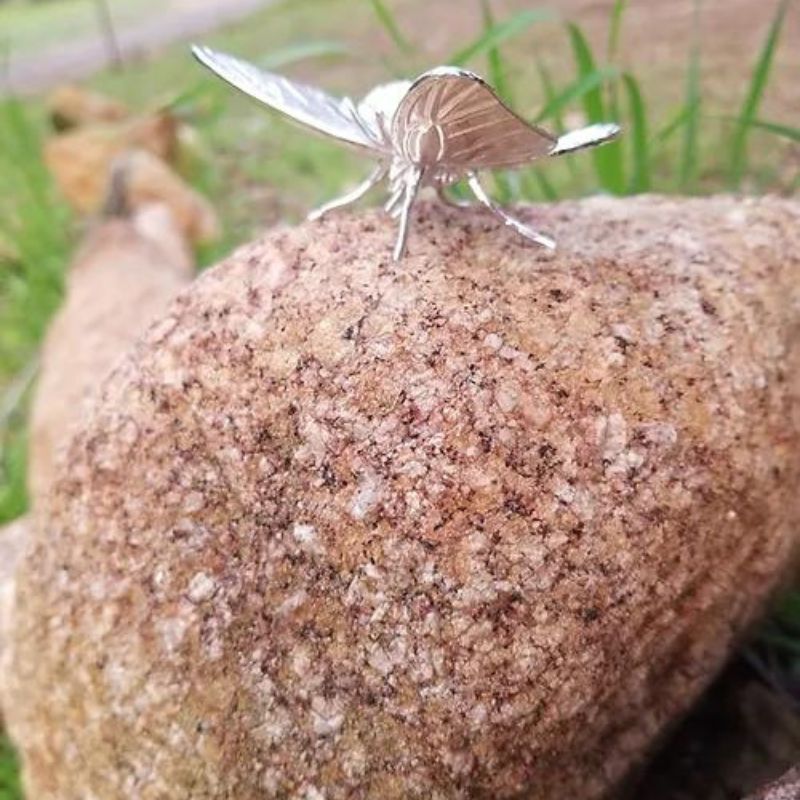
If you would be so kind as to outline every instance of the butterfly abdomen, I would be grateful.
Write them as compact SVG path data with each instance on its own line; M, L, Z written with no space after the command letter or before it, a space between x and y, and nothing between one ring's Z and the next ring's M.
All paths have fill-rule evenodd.
M399 143L402 157L408 162L425 169L435 166L441 162L446 152L446 139L442 127L435 123L421 123L410 128L406 131L403 140Z

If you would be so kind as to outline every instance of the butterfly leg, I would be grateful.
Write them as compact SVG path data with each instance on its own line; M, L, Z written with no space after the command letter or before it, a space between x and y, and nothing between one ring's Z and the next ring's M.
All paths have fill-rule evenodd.
M525 238L551 250L555 250L555 241L539 233L508 213L491 199L479 181L476 173L471 173L468 178L468 185L477 199L497 216L508 226L512 228Z
M393 254L394 261L400 261L405 253L408 235L411 210L420 186L422 175L422 171L416 170L409 174L405 181L405 183L402 206L400 210L400 226Z
M332 210L343 207L357 201L381 181L385 177L387 170L385 165L380 164L373 171L364 181L349 192L328 202L309 213L307 219L311 221L317 220Z
M394 189L384 206L384 210L392 216L392 218L397 218L400 213L401 200L403 199L405 191L405 185L401 183L399 187Z

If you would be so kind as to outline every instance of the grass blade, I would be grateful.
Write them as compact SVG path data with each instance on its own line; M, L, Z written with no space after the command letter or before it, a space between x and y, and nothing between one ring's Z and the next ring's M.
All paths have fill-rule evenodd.
M299 42L274 51L258 61L259 65L265 69L272 70L280 69L308 59L325 57L346 55L351 52L349 48L341 42L321 40L313 41Z
M44 332L48 319L60 302L65 268L69 252L68 217L63 206L56 198L51 178L41 158L41 144L37 129L26 110L18 100L0 101L0 187L0 236L3 251L0 255L0 386L6 386L29 362ZM22 512L25 506L25 442L21 414L3 414L0 423L0 522L7 521Z
M620 30L623 16L628 4L628 0L616 0L612 12L607 45L607 59L608 63L613 63L617 57Z
M397 48L404 53L408 53L412 52L414 48L401 32L394 16L382 0L370 0L375 14L382 25Z
M499 96L508 102L512 102L510 88L507 82L506 72L501 53L497 43L491 44L492 39L491 31L497 28L489 0L481 0L481 5L483 24L483 31L482 40L490 43L486 48L486 52L489 69L489 78ZM502 172L495 172L494 179L498 200L502 203L508 203L513 195L512 187L507 175Z
M609 34L607 43L606 60L608 64L614 64L617 57L620 33L623 16L628 4L628 0L615 0L609 27ZM617 120L620 119L618 97L618 86L616 81L609 82L609 99L608 108L611 119Z
M800 590L795 590L790 591L782 598L774 612L774 618L779 623L800 630Z
M553 202L559 199L557 191L550 180L546 177L540 168L535 167L522 173L521 172L520 189L520 193L521 199L527 202L539 202L543 199L548 202Z
M450 56L448 63L457 66L463 65L485 53L488 63L488 78L498 95L506 102L512 103L511 91L507 76L505 65L499 46L503 42L520 34L534 24L552 18L552 12L542 9L532 9L518 13L499 23L495 21L489 0L481 0L483 30L480 36L471 43ZM499 202L506 203L519 194L514 189L507 175L499 171L494 177Z
M749 88L739 116L739 121L733 136L730 166L730 183L732 188L737 188L740 184L747 165L747 139L752 121L756 116L771 69L775 51L788 5L788 0L781 0L771 24L757 63L753 72Z
M692 109L683 104L676 115L666 123L653 137L653 141L662 144L669 140L680 128L687 124L689 117L692 112Z
M479 56L496 50L501 43L518 35L536 23L549 20L553 18L552 12L546 9L532 9L520 12L498 24L493 21L488 3L484 3L484 29L481 35L471 43L452 54L446 63L456 66L463 66Z
M580 28L575 23L569 23L568 28L574 56L578 69L578 73L581 77L598 71L596 64L587 40ZM605 121L605 109L600 84L585 93L583 103L588 123Z
M507 81L507 74L499 47L496 43L486 49L490 79L500 97L510 103L512 102L511 91ZM512 185L507 174L503 170L493 174L498 200L503 204L509 203L513 195ZM481 6L485 40L491 39L489 33L496 25L489 0L481 0Z
M537 59L537 70L539 74L541 84L544 91L545 101L545 105L554 104L555 110L552 116L552 121L554 132L559 135L563 134L566 130L566 126L561 109L555 102L557 95L556 88L546 64L541 59ZM566 159L565 162L572 178L577 181L578 173L578 168L575 159Z
M540 58L536 60L537 69L544 93L546 107L552 104L555 105L555 101L558 96L550 72L546 65ZM566 127L561 108L556 106L555 110L552 114L553 127L556 133L561 134L566 131Z
M622 152L618 143L614 143L592 151L593 159L599 182L604 189L615 194L622 194L625 188L624 173L624 165L622 159ZM578 72L579 78L584 79L594 75L603 74L607 77L615 77L619 73L615 70L608 72L598 69L587 40L581 29L575 23L569 23L567 27ZM595 85L590 85L581 96L587 123L608 122L602 89L603 79Z
M748 124L749 126L767 131L780 137L788 139L792 141L800 143L800 128L796 128L783 124L760 120L750 120Z
M486 49L489 72L489 78L498 94L508 102L512 102L511 91L507 81L507 76L505 66L498 46L494 45ZM496 26L493 14L489 0L481 0L481 7L484 31L484 35Z
M14 520L27 510L28 500L26 484L27 478L27 442L20 422L14 425L5 426L0 432L0 525Z
M609 68L597 69L587 74L581 76L573 83L546 103L536 118L537 122L545 121L553 118L562 113L569 104L576 100L583 99L586 94L594 91L610 78L616 76L619 71L615 68Z
M0 797L4 800L12 800L23 797L22 788L19 775L19 766L16 754L10 742L4 734L0 732Z
M638 83L632 75L625 73L622 77L623 84L627 92L630 109L630 123L628 127L629 140L631 145L633 167L628 192L634 194L648 191L650 187L649 152L649 142L647 124L647 117L644 103Z
M701 105L700 78L700 38L699 19L701 0L694 0L692 38L686 82L686 96L685 107L687 114L684 126L684 134L680 170L680 185L686 191L690 191L693 187L695 181L697 169L697 144L699 128L699 117Z
M534 170L534 175L545 199L551 202L558 200L558 193L554 186L542 171L538 168Z

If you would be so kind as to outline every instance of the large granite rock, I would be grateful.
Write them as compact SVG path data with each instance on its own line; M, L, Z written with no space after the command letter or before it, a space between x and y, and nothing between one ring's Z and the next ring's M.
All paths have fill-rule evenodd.
M186 290L106 385L101 402L72 445L18 581L7 715L23 756L30 800L85 798L382 798L597 798L643 758L663 727L688 707L764 604L787 560L797 524L800 205L787 201L639 199L568 203L535 210L537 224L560 240L556 257L525 245L487 216L421 205L405 262L390 262L393 225L374 212L276 232L241 250Z

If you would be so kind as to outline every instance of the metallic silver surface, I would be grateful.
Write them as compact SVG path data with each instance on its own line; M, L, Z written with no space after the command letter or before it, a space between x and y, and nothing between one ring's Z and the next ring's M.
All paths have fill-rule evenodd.
M574 152L592 147L598 146L612 140L618 136L620 129L618 125L609 123L604 123L593 125L566 133L559 138L554 149L548 155L555 156Z
M506 107L489 86L478 75L460 69L440 67L421 75L412 85L398 107L392 123L392 141L403 157L412 162L435 168L437 173L463 176L467 170L518 167L550 153L557 139L542 129L527 123Z
M419 189L432 185L445 200L444 187L465 179L477 200L530 242L552 249L555 243L506 212L493 201L478 180L477 171L490 169L518 168L544 156L561 155L608 142L620 135L620 127L614 124L596 124L558 137L524 120L507 107L481 77L460 68L438 67L423 74L414 81L397 81L375 87L357 104L348 98L336 98L315 87L300 84L209 48L194 46L192 51L198 60L230 84L277 111L315 131L367 152L379 163L369 177L355 189L313 211L308 218L317 219L332 210L353 203L388 176L390 195L384 209L401 222L393 256L397 261L405 254L411 211Z
M289 80L281 76L261 70L255 66L231 56L204 47L194 46L192 52L199 61L219 76L239 90L309 128L348 144L372 151L384 149L386 144L380 141L378 132L364 121L350 98L336 98L319 89Z

